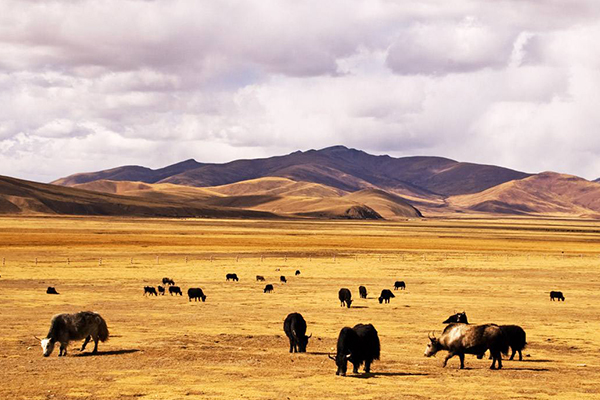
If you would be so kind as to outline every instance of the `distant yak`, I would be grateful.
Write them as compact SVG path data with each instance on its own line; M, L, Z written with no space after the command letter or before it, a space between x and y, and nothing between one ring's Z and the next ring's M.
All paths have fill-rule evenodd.
M295 276L297 276L301 274L300 270L296 270L295 272Z
M226 281L232 280L233 281L239 281L237 274L233 273L230 273L226 274Z
M404 281L396 281L394 284L394 289L396 290L400 289L405 290L406 286Z
M359 286L359 292L360 298L366 299L367 297L367 290L365 286Z
M202 302L205 302L206 298L201 288L190 288L187 293L190 301L190 303L193 298L196 301L201 298Z
M170 285L169 290L170 295L176 294L174 295L180 294L178 295L182 296L182 292L179 286L171 286Z
M264 283L265 279L264 276L258 275L256 275L256 281L263 281Z
M463 323L468 324L468 321L467 316L465 311L459 313L455 313L442 322L446 324L451 323Z
M280 282L285 283L287 283L287 280L285 276L280 276Z
M381 294L378 300L380 304L384 302L385 300L385 303L389 303L391 298L394 298L395 296L389 289L385 289L383 290L382 290Z
M158 287L158 291L161 295L165 295L165 289L164 287L159 285Z
M165 285L175 285L175 282L171 279L167 277L165 277L162 279L162 283Z
M272 284L267 284L264 289L264 293L271 293L274 289Z
M290 313L286 318L283 325L284 331L290 342L290 353L295 352L306 352L308 341L312 334L309 336L306 335L307 324L302 315L298 313Z
M349 309L352 303L351 294L350 290L346 288L341 288L338 293L338 295L342 308L345 304Z
M54 287L48 287L46 291L47 294L54 294L58 295L59 294Z
M153 295L157 296L157 292L155 288L151 286L144 286L144 297L147 293L149 296Z
M67 348L70 341L85 339L80 351L84 351L86 346L92 338L95 344L93 354L97 354L98 341L104 342L108 340L109 334L106 322L99 314L93 312L86 311L73 314L59 314L54 316L51 321L51 326L47 335L44 339L35 338L40 341L44 356L48 357L52 352L57 341L60 345L59 356L67 356Z

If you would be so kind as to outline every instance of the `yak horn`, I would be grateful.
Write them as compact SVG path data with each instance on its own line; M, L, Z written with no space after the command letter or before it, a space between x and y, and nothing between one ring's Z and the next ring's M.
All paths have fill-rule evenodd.
M311 334L306 338L311 338L312 336L312 332Z
M34 335L33 337L39 341L41 342L41 339Z
M336 359L335 358L331 356L332 355L328 353L328 357L333 360L336 361Z
M351 353L346 355L346 359L347 359L351 358L352 354Z

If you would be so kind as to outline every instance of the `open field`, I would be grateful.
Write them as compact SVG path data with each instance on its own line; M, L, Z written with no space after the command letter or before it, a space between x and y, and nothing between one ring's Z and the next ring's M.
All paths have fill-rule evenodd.
M429 220L398 222L187 220L154 220L107 218L0 217L0 257L7 261L0 269L0 351L1 365L0 399L126 398L159 399L201 398L298 399L383 399L407 397L428 399L523 398L598 398L600 394L600 223L587 221L523 220ZM503 371L489 371L490 361L466 356L466 370L458 370L458 357L451 359L446 369L440 368L444 352L437 358L423 358L428 331L444 329L441 321L454 312L465 310L473 323L520 324L529 334L523 362L505 361ZM77 352L78 343L72 343L67 358L43 357L34 335L45 336L53 313L94 310L106 318L112 337L99 345L100 355ZM371 375L335 376L335 364L327 358L341 328L361 322L375 324L382 343L381 361L373 364ZM282 326L287 313L302 312L313 335L306 354L290 354ZM185 293L188 287L202 287L208 297L206 303L189 303L185 297L143 298L143 285L157 285L163 276L172 277ZM408 287L386 306L376 300L382 288L391 288L395 279L405 280ZM340 308L336 293L340 287L351 288L356 308ZM254 281L258 273L276 286L273 294L262 294L264 283ZM549 290L563 290L566 302L549 302ZM358 299L358 286L364 284L369 291L369 299ZM241 282L224 282L227 272L237 272ZM60 296L45 295L46 286L56 286ZM287 275L289 284L279 284L278 275ZM303 271L299 277L292 276L296 269Z

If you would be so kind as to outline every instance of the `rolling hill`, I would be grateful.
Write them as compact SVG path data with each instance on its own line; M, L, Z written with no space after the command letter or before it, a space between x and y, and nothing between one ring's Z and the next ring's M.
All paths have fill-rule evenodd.
M440 200L448 196L475 193L508 181L525 178L529 174L500 167L459 162L442 157L411 157L395 158L385 155L377 156L342 146L335 146L319 150L299 151L287 155L253 160L239 160L221 164L205 164L190 160L157 170L136 166L119 167L114 169L90 173L82 173L59 179L51 183L66 186L72 186L104 179L118 181L137 181L147 183L170 183L184 186L205 187L218 186L265 177L275 177L286 178L299 182L310 182L349 192L365 189L378 189L415 199L435 199Z

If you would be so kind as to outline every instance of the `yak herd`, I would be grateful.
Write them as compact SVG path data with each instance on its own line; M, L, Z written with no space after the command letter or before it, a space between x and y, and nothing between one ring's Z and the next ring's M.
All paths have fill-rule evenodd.
M518 352L520 362L522 358L522 351L527 344L525 331L518 325L470 324L465 311L452 315L442 322L447 325L438 338L430 333L424 356L431 357L441 350L448 351L443 363L444 368L451 357L458 356L460 360L460 368L463 369L465 354L472 354L481 359L488 350L492 361L490 369L502 369L502 354L508 356L509 349L512 350L511 361ZM57 314L52 319L49 331L44 339L39 339L45 358L51 354L57 342L60 346L59 356L66 356L68 342L85 339L81 349L82 352L90 340L94 341L93 353L97 353L99 341L107 341L109 334L108 327L104 319L97 313L86 311L73 314ZM346 375L348 361L353 365L353 373L358 373L358 368L364 364L364 372L369 374L373 361L379 360L381 347L378 332L372 324L358 324L353 327L343 327L339 333L337 343L337 352L335 356L328 355L337 365L336 375ZM307 323L300 313L290 313L284 320L283 329L289 341L289 352L305 353L311 336L307 334ZM163 286L158 285L158 290L152 286L144 286L144 296L163 296L168 289L169 295L182 296L181 288L171 279L166 277L162 279ZM342 306L350 308L353 302L351 291L347 288L341 288L337 294ZM205 302L207 297L201 288L189 288L187 292L189 300ZM395 296L391 290L383 289L378 299L380 303L389 303ZM565 301L564 295L558 291L551 291L550 300ZM393 286L395 290L406 290L405 281L396 281ZM240 281L236 273L227 273L226 281ZM359 290L360 298L367 298L367 288L360 285ZM271 293L274 289L272 283L264 287L264 293ZM264 276L256 275L256 282L265 282ZM280 283L287 283L286 276L280 276ZM48 287L48 293L56 292L54 288ZM295 276L301 274L297 269Z

